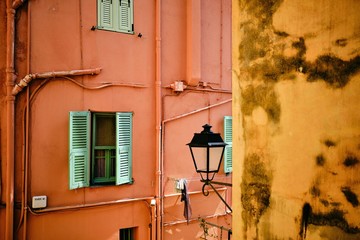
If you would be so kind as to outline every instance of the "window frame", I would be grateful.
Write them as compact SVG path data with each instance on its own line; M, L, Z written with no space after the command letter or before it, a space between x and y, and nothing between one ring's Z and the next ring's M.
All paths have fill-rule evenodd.
M116 134L115 146L110 146L115 148L115 153L116 157L115 162L115 181L106 181L110 179L99 179L99 181L94 181L93 166L95 157L93 140L94 142L95 132L94 128L96 125L91 121L95 119L95 114L106 114L101 112L79 111L71 111L69 114L69 189L74 189L99 185L111 185L132 184L132 146L133 112L118 112L106 113L109 114L114 114L116 123L115 136Z
M227 144L224 151L224 172L227 173L227 174L232 172L232 116L224 116L224 142Z
M97 0L97 29L110 31L129 34L134 34L134 0Z
M91 151L91 160L90 158L91 164L91 185L100 185L102 184L111 185L115 183L116 175L116 141L114 138L114 145L110 146L97 146L96 143L97 132L96 130L97 122L97 118L100 117L109 116L113 116L115 121L115 126L116 124L116 114L114 113L103 113L96 112L92 113L92 134L90 134L92 138ZM95 155L96 150L105 150L105 176L103 177L95 177L95 169L96 153ZM114 153L115 161L115 166L113 166L115 171L115 175L111 176L111 150L115 150L115 155ZM113 127L116 128L116 126ZM115 132L114 135L115 137Z

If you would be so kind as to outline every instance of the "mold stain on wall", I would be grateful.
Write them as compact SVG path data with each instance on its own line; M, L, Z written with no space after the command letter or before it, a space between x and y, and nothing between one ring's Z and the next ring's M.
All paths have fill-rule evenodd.
M273 25L273 15L285 0L239 0L240 12L244 17L240 25L240 29L242 38L238 48L240 64L239 69L241 73L240 80L241 84L241 110L244 116L250 116L255 108L260 106L265 110L271 123L280 125L281 115L281 106L275 86L280 81L295 81L298 73L304 74L307 82L324 81L329 88L340 89L345 88L353 76L360 72L360 56L355 56L348 60L343 60L334 53L328 53L317 56L314 61L306 61L307 47L307 41L317 36L309 35L293 36L285 31L275 29ZM243 218L246 226L257 225L262 215L269 206L271 191L271 170L267 167L271 159L266 159L258 154L248 153L244 161L244 170L241 187L242 192ZM333 177L337 177L337 171L329 169L326 154L320 153L315 158L315 166L320 169L323 173L315 176L309 191L312 201L307 205L310 210L306 219L307 224L327 226L333 226L343 229L346 233L359 232L357 227L350 224L347 219L347 214L342 203L327 197L321 186L324 180L323 175L328 174ZM359 208L359 200L356 192L351 186L343 185L337 189L353 208ZM348 169L359 167L359 161L353 154L343 160L342 165ZM341 48L347 47L349 40L345 37L332 42L334 46ZM328 139L322 142L328 148L334 148L338 146L339 142ZM317 200L326 212L316 212L312 207ZM247 125L249 120L244 120L244 128L247 132Z
M264 158L255 153L253 153L248 155L245 159L244 166L243 181L241 185L241 193L242 191L241 199L244 211L243 214L243 218L246 227L248 226L250 227L255 226L257 232L256 226L259 222L260 218L263 214L270 204L271 188L271 181L272 179L271 174L267 167L264 163Z
M352 187L356 188L360 179L359 177L353 177L352 171L358 172L359 168L359 161L357 157L358 151L355 145L354 147L343 141L336 143L330 140L327 140L322 143L325 147L323 152L315 157L315 164L317 168L317 173L314 178L315 179L309 190L311 198L310 202L304 204L300 229L300 237L305 238L308 225L335 227L343 232L343 239L353 239L354 234L360 234L360 227L349 219L358 219L359 195ZM342 149L346 149L345 153ZM320 208L318 203L321 203ZM340 165L344 166L339 168Z

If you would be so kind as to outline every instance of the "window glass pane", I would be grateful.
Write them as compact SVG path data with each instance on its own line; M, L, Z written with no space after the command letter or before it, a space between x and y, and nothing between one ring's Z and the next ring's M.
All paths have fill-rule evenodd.
M110 153L111 157L110 155L110 177L115 177L116 163L116 155L115 157L116 150L114 149L115 150L111 150Z
M105 150L95 150L95 155L94 176L95 178L100 177L105 177Z
M115 146L115 132L116 134L115 127L115 115L96 115L96 130L95 145L98 146Z
M119 231L120 236L120 240L134 240L134 228L127 228L123 229L120 229L120 233Z

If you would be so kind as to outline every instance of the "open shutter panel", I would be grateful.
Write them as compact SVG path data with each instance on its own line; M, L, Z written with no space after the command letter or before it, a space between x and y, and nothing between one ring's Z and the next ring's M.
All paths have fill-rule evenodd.
M69 170L69 185L70 189L75 189L84 187L89 186L89 156L90 136L89 132L90 126L90 112L70 112L69 119Z
M230 116L225 116L224 119L224 142L228 144L225 149L224 158L224 171L225 173L229 173L232 172L232 117Z
M112 30L114 29L113 16L113 1L116 1L114 0L98 0L98 17L99 15L98 23L98 27Z
M119 17L119 25L120 31L129 33L133 32L133 0L120 0Z
M132 113L122 113L118 112L116 115L116 142L117 146L116 147L116 185L118 185L126 183L130 183L132 180L132 173L131 169L132 165Z

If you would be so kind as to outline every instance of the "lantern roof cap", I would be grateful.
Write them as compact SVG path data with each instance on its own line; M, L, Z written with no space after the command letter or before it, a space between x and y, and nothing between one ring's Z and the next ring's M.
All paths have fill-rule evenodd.
M202 132L200 133L195 133L193 138L192 138L191 142L186 145L189 145L191 147L222 147L228 145L225 143L224 142L219 133L213 133L211 130L212 125L206 124L202 126L204 128Z

